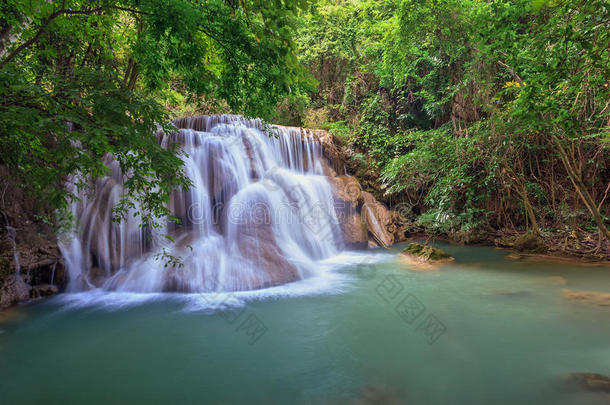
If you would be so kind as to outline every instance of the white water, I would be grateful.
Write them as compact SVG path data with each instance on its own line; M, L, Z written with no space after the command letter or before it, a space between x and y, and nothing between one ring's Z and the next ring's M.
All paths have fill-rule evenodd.
M97 182L94 196L72 188L81 200L73 204L72 211L79 222L79 230L60 245L70 276L69 288L73 293L98 288L104 291L139 293L245 291L277 286L312 277L324 271L323 261L341 251L342 243L330 185L323 173L321 145L311 133L295 128L278 127L270 134L264 133L261 121L228 115L183 118L175 123L180 131L159 138L163 145L178 141L186 153L184 158L185 170L193 185L190 190L174 192L170 202L170 211L181 220L179 225L168 223L165 230L153 231L137 222L137 218L132 215L120 223L112 221L112 208L122 197L124 177L112 156L105 160L112 173ZM182 266L169 266L156 255L163 249L180 258ZM162 234L171 235L176 242L168 242Z

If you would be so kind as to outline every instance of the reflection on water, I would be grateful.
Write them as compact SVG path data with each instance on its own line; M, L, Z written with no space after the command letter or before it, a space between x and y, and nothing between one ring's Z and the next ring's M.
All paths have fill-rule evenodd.
M569 263L506 259L507 252L489 248L442 245L457 261L428 272L414 272L396 257L400 249L344 254L321 263L317 278L268 289L224 296L164 294L114 295L98 291L60 297L20 307L20 317L6 319L0 327L0 397L3 403L85 403L325 404L513 404L517 403L608 404L608 394L571 388L563 381L570 372L610 373L610 308L594 301L567 297L565 291L610 293L610 267L579 266ZM429 326L430 317L438 322Z

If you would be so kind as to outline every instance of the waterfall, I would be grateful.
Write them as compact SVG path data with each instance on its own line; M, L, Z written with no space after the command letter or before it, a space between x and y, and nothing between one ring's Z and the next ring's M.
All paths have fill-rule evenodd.
M175 121L176 132L158 135L162 146L177 142L184 150L184 168L193 185L189 190L175 191L170 198L169 210L180 220L178 224L168 221L164 229L151 229L139 223L133 214L120 222L112 221L112 209L123 195L124 176L115 160L109 155L105 162L111 174L98 180L93 194L76 188L74 178L67 186L80 198L71 205L72 214L78 221L77 230L60 244L70 279L69 290L76 291L97 288L113 291L146 292L204 292L254 290L287 283L313 276L318 270L316 262L337 254L342 248L342 238L334 208L331 187L323 172L322 146L312 132L298 128L277 127L269 128L262 121L233 115L216 115L184 118ZM180 264L168 265L158 254L163 250L180 259ZM174 241L169 241L164 235L170 235Z

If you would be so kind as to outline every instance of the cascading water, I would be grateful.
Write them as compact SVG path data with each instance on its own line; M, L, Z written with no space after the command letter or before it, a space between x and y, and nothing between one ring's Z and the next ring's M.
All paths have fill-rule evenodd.
M79 230L61 246L70 277L70 290L77 291L99 287L106 290L138 292L203 292L252 290L283 284L312 276L317 270L316 261L330 257L342 248L341 234L334 209L331 187L323 173L321 145L312 133L296 128L275 127L267 135L262 121L231 115L187 117L174 122L179 131L159 137L163 146L173 141L181 144L186 153L183 158L186 172L192 183L190 190L173 192L169 208L181 223L168 223L166 229L153 231L139 224L132 215L120 223L112 221L112 208L122 197L124 177L112 156L105 160L112 174L97 181L94 196L72 189L80 199L72 204L72 213L79 221ZM156 254L163 249L180 259L181 265L169 266ZM168 243L162 234L171 235L175 241Z

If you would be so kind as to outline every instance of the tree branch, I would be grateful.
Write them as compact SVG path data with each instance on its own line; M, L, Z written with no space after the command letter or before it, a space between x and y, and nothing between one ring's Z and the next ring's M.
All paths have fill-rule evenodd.
M510 66L499 60L496 62L501 66L505 68L510 72L514 79L518 82L520 86L524 86L525 84L521 78L517 74Z
M0 64L0 69L2 68L11 61L21 52L31 46L46 30L53 20L62 15L90 15L103 10L105 7L100 7L92 9L74 10L65 9L64 7L54 12L46 18L42 20L42 24L34 36L13 50ZM106 8L142 14L146 14L138 10L115 6L110 6Z

